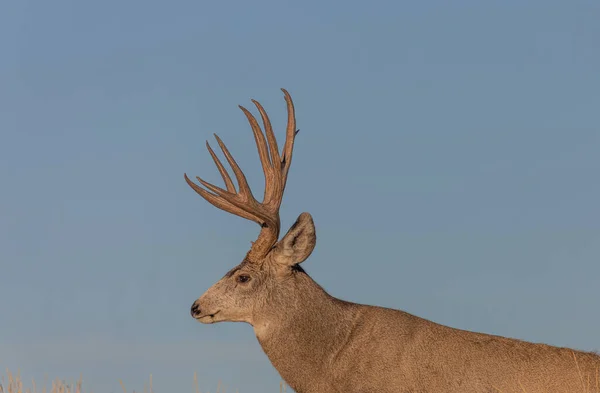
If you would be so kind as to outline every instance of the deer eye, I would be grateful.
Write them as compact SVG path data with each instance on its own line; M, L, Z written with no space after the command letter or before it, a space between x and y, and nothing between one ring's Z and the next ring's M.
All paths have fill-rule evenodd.
M251 280L250 276L246 275L239 275L236 280L240 283L246 283L250 281Z

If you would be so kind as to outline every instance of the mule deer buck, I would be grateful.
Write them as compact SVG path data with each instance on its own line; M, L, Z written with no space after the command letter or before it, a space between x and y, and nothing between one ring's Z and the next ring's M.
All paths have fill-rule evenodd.
M207 147L225 183L224 189L197 178L202 187L185 176L186 182L201 196L217 208L260 224L260 233L241 263L205 292L191 307L191 315L199 322L208 324L225 321L246 322L252 325L256 336L267 356L289 386L299 393L365 393L526 392L600 392L600 355L452 328L397 310L348 302L332 297L309 276L300 265L311 255L316 243L315 227L310 213L302 213L281 240L279 211L291 164L296 128L294 105L288 92L283 89L288 113L285 145L280 153L271 123L264 109L257 101L253 101L262 119L264 133L255 117L246 109L240 106L251 126L265 177L265 190L262 204L256 200L242 171L220 138L214 135L237 180L237 189L224 166L207 142Z

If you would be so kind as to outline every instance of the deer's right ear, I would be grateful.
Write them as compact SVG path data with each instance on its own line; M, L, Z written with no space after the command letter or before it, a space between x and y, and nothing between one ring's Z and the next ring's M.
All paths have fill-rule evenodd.
M305 212L301 214L282 239L278 243L274 251L274 257L277 262L286 265L291 266L302 262L308 258L314 249L316 242L316 233L314 223L310 214Z

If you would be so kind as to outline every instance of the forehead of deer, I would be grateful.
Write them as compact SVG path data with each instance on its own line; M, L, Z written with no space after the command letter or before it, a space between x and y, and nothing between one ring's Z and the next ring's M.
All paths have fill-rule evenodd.
M260 270L260 264L246 260L245 260L240 263L240 264L233 268L227 273L226 272L226 277L231 277L237 272L241 270L250 271L256 271Z

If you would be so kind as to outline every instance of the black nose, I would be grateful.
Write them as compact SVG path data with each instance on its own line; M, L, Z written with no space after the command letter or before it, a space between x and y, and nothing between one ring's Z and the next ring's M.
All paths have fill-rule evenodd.
M196 302L194 302L191 308L191 316L194 317L199 314L200 314L200 310L199 307Z

